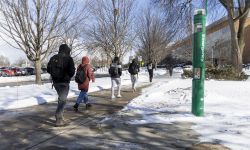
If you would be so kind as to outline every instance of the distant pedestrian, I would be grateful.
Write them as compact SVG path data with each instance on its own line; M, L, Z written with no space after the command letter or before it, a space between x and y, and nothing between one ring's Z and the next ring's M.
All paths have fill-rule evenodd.
M150 61L147 66L147 69L149 73L149 81L152 82L153 76L153 71L154 67L151 61Z
M166 68L169 72L170 77L172 77L173 71L173 65L172 64L168 64L167 63Z
M55 125L58 127L67 125L67 123L65 122L63 114L69 90L69 83L75 72L74 62L70 54L71 49L65 44L61 44L59 48L59 53L53 56L49 61L47 67L47 72L51 75L54 87L57 92L58 96L58 103L57 108L55 114L56 121Z
M79 65L77 69L77 74L76 72L75 80L78 84L78 89L81 90L81 91L78 97L74 106L73 106L76 113L78 110L79 104L82 102L84 102L86 106L86 110L87 109L91 107L91 104L89 102L88 95L89 83L91 79L93 83L94 81L95 83L95 79L93 71L91 65L88 63L90 62L88 57L86 56L85 55L82 59L82 64Z
M115 95L115 85L117 85L117 96L118 98L122 97L120 91L121 93L121 78L120 78L122 74L122 66L120 62L119 57L115 57L110 65L109 72L111 79L111 97L112 99L116 98Z
M140 70L140 69L137 59L133 59L131 64L129 65L129 69L128 70L131 76L132 88L133 92L137 91L136 90L136 83L138 79L138 74Z

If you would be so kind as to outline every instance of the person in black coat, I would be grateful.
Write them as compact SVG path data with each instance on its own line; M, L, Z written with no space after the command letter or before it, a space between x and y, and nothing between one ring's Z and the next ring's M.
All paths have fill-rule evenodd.
M122 74L122 66L120 62L119 57L114 57L114 58L111 64L110 65L109 72L111 79L111 99L117 98L115 96L115 92L114 90L116 84L117 86L117 97L120 98L122 97L120 92L121 90L121 78L120 78Z
M150 61L147 66L147 69L149 73L149 81L152 82L153 76L153 71L154 67L151 61Z
M74 62L70 54L71 49L65 44L61 44L63 45L60 45L58 54L54 55L50 60L47 66L47 72L51 75L54 87L57 92L58 96L58 103L57 108L55 114L56 122L56 126L63 126L67 125L64 119L63 115L64 107L65 107L68 94L69 90L69 86L71 78L74 76L75 72L75 67Z
M133 59L131 64L129 66L128 70L130 74L131 77L132 87L133 92L137 91L136 90L136 83L138 79L138 74L140 70L140 67L138 62L136 58L134 59Z

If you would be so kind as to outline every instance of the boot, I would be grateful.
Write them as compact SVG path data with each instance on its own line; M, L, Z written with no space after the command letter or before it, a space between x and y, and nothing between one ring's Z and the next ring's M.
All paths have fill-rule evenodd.
M65 105L66 105L66 102L62 101L59 101L58 104L55 116L56 120L56 122L55 126L58 127L66 126L67 124L64 120L63 114Z
M78 112L78 109L79 105L80 104L76 103L75 104L73 107L75 112Z
M68 125L63 119L63 117L56 115L55 114L56 121L55 126L58 127L64 127Z
M93 106L89 103L86 104L86 109L88 109L89 108Z

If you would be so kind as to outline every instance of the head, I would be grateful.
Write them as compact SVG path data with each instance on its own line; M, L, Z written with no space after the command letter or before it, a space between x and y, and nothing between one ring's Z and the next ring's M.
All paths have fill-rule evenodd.
M115 63L119 63L120 59L119 61L119 57L115 56L117 57L114 57L113 62Z
M63 54L70 55L70 53L71 49L69 48L67 44L64 44L60 45L59 49L59 53Z
M132 61L132 63L137 63L137 59L135 57Z
M82 59L82 64L89 64L89 62L90 62L88 57L86 56L85 55Z

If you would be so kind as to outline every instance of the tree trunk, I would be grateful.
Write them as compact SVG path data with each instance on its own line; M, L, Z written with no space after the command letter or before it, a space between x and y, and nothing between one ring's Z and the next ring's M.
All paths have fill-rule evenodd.
M241 74L242 70L242 57L241 50L239 46L238 39L236 32L236 30L233 18L231 17L233 16L228 15L229 20L229 24L231 32L231 44L232 48L231 46L232 52L232 60L234 72L238 74L239 75Z
M36 84L42 84L41 79L41 61L42 60L38 59L35 61L35 65L36 77Z

